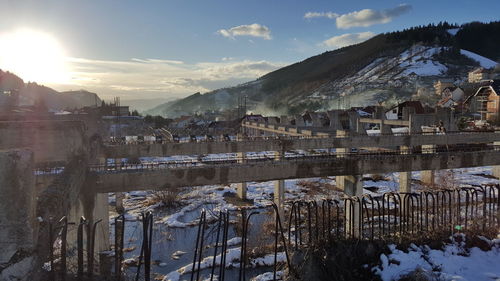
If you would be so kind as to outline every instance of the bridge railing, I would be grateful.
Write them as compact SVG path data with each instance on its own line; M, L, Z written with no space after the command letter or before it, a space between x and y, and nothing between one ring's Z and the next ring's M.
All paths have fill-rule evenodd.
M108 146L131 145L146 144L144 145L157 144L188 143L200 143L223 142L232 142L255 141L282 140L312 139L318 139L341 138L356 136L361 136L359 135L350 135L348 134L344 136L326 135L318 135L284 136L281 135L277 136L243 136L239 138L233 136L229 139L222 136L217 136L210 138L198 138L195 140L191 140L190 138L180 139L176 141L165 140L165 139L154 141L138 141L134 142L118 141L105 141L104 144ZM486 131L458 131L436 132L418 132L414 133L406 132L384 133L379 133L369 136L411 136L409 135L418 136L425 135L429 136L434 135L448 135L481 134L491 133L495 132L490 130Z

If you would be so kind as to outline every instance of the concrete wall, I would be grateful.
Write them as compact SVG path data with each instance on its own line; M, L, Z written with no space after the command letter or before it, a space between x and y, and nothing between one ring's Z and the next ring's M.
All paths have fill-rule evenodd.
M32 170L33 153L27 150L12 150L8 151L0 151L0 194L0 249L0 280L25 280L24 276L32 267L35 261L33 255L35 251L38 231L38 224L35 213L36 207L36 193L34 184L33 173L25 173Z
M64 162L73 155L84 150L86 137L85 139L84 135L86 128L85 124L80 121L0 121L0 149L24 148L28 148L34 152L34 163L41 163L54 161L59 162Z

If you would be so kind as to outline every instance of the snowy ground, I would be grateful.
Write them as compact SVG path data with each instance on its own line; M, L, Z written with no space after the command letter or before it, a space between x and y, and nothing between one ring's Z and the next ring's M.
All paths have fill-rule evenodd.
M382 254L380 258L381 265L372 269L383 281L398 280L402 277L416 271L425 276L432 277L427 280L454 280L483 281L500 280L500 239L495 239L491 241L484 238L493 248L488 251L483 251L476 247L469 249L465 247L465 235L458 235L454 238L461 238L459 243L453 239L453 243L447 245L442 249L431 249L428 245L421 246L411 245L411 247L404 251L397 249L395 245L388 245L391 253L388 255Z
M155 213L154 242L152 260L156 261L152 270L165 281L170 280L182 280L189 279L192 263L199 214L202 209L207 209L207 219L212 221L219 210L234 210L238 208L227 199L236 195L236 183L228 186L221 186L217 185L189 188L182 190L177 197L178 207L165 209L161 208L162 204L154 202L152 192L131 192L127 194L124 203L127 221L125 238L126 246L129 250L125 256L132 264L139 254L142 232L141 224L137 219L141 212L151 210ZM335 177L289 180L285 180L286 192L285 196L287 200L298 199L321 199L327 197L334 198L343 194L335 189ZM491 167L482 167L445 171L441 171L436 177L437 184L441 181L449 187L467 186L499 182L491 177ZM375 195L391 191L398 191L399 172L380 175L365 175L364 183L364 193ZM274 182L249 182L247 196L254 204L248 207L256 210L269 204L273 198ZM241 239L233 227L228 235L231 240L226 265L230 277L236 277L239 264L239 246ZM254 259L251 264L254 268L248 270L248 277L254 277L258 280L269 280L269 271L272 271L272 263L266 255ZM202 271L202 276L208 276L210 266L213 260L213 246L207 248L201 268L208 268ZM415 249L406 257L421 256L412 264L421 264L425 269L423 261L430 263L422 257L424 247L419 250ZM412 189L417 190L422 188L418 181L420 177L419 172L412 172ZM495 254L482 254L473 250L470 255L476 260L486 259ZM389 281L393 273L385 273L387 268L391 268L395 265L388 263L383 265L378 269L381 275L386 274ZM257 218L258 222L263 222L268 214L262 213ZM450 250L445 249L442 253L443 260L449 256ZM129 274L135 273L136 267L128 267ZM408 269L401 267L393 271L403 272ZM404 255L395 248L393 254ZM431 252L433 257L439 256L439 252ZM490 262L484 262L482 266L487 267ZM110 203L113 203L114 196L110 196ZM459 260L462 256L452 257ZM221 262L216 257L216 264ZM305 184L313 187L308 189ZM466 279L467 280L482 280L480 279ZM482 279L486 280L499 280L497 279ZM405 267L405 262L400 264ZM392 259L389 254L388 260Z

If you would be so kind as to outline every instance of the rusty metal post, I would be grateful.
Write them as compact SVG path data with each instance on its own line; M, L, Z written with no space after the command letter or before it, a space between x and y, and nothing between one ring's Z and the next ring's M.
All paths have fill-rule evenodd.
M78 262L77 276L78 280L82 280L84 268L84 256L83 251L84 247L83 234L84 233L83 228L85 224L87 224L85 217L81 216L77 232L77 254Z
M120 281L122 276L121 268L122 268L123 255L124 239L124 235L125 219L123 214L118 216L115 219L115 276L117 281Z
M95 239L95 235L97 224L101 222L102 220L100 219L96 221L91 225L89 223L87 227L90 231L89 235L87 238L87 245L89 246L87 250L88 252L88 260L87 262L88 266L88 270L87 274L90 279L94 278L93 277L94 269L94 263Z
M54 232L53 225L53 218L49 218L48 222L49 232L49 250L50 270L49 277L51 281L55 281L55 277L54 260L54 245L53 247L54 241L54 237L53 230Z
M67 273L67 238L68 220L66 216L62 217L59 222L60 224L62 221L61 240L61 279L62 281L66 281Z

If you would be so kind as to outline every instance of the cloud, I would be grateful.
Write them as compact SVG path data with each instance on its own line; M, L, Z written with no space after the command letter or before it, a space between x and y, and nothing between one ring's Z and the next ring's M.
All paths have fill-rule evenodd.
M362 32L360 33L350 33L344 34L337 36L332 37L322 42L320 45L330 48L335 49L351 45L362 42L371 38L376 35L375 33L371 32Z
M286 63L278 62L242 60L238 61L233 59L224 61L192 63L187 63L175 60L153 59L107 60L96 60L80 58L67 58L67 63L71 76L70 84L49 84L57 90L84 89L98 93L102 98L109 99L114 96L120 96L126 99L172 97L182 97L197 92L206 92L223 87L232 86L252 80L286 65Z
M367 27L376 24L381 24L391 22L394 18L399 16L410 11L412 6L408 4L402 4L392 9L381 10L365 9L341 15L336 18L336 24L338 28L343 29L347 29L353 27Z
M270 29L266 26L255 23L248 25L242 25L230 28L231 29L221 29L216 32L225 37L232 38L239 36L247 36L260 37L268 40L272 39Z
M334 19L338 17L339 15L339 14L331 12L307 12L304 16L304 18L308 19L315 18L325 17L330 19Z

